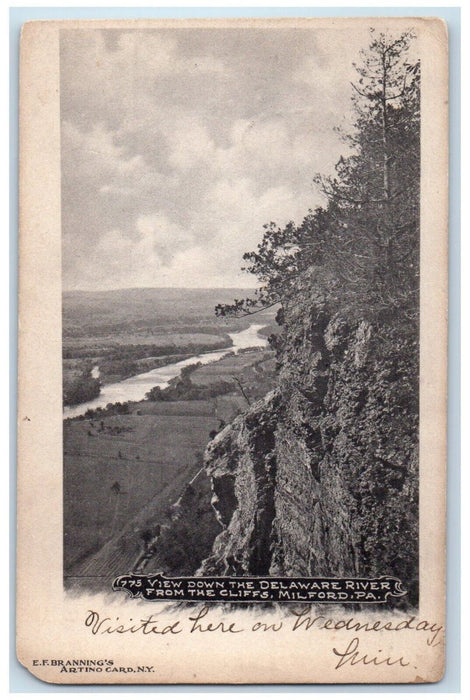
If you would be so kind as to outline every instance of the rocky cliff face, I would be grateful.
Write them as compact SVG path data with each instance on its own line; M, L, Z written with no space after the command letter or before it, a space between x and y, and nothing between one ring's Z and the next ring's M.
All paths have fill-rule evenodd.
M418 350L417 335L400 333L397 323L350 320L328 314L321 298L312 303L313 291L304 284L285 312L282 347L279 353L280 377L278 387L223 430L209 445L205 457L206 471L212 481L212 505L223 529L214 542L211 554L202 563L198 574L241 575L246 574L308 576L399 576L409 593L408 602L417 602L418 558Z
M279 395L275 392L271 392L228 426L209 444L206 453L206 470L211 479L213 496L212 505L223 530L215 540L212 555L205 560L200 573L219 573L225 575L241 575L248 572L261 575L270 573L272 554L272 540L275 512L277 460L275 445L276 426L279 412Z

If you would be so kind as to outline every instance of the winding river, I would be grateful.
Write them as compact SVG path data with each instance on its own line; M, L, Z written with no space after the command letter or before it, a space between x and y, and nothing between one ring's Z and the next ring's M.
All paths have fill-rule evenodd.
M237 332L228 334L232 340L233 345L227 348L197 355L178 362L160 367L145 373L133 376L118 382L102 386L100 395L93 400L71 407L64 407L63 414L64 418L76 417L82 415L89 409L104 408L109 403L132 401L140 401L144 399L146 393L156 386L163 388L167 387L170 380L179 375L182 369L186 366L199 362L204 365L217 361L231 352L237 352L242 349L250 347L265 347L268 340L257 333L264 324L251 324L247 329Z

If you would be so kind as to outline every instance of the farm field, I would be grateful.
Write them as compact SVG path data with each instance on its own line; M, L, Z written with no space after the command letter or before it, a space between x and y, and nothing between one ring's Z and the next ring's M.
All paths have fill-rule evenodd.
M203 385L208 385L216 381L232 377L247 378L253 374L260 376L264 373L272 372L274 369L274 353L269 350L244 350L236 354L231 354L213 363L200 367L193 372L191 376L193 383Z
M191 402L191 414L186 404L180 408L175 404L164 414L107 416L103 421L75 420L64 424L64 559L65 577L81 576L88 570L90 578L100 573L93 565L93 558L105 543L116 538L124 527L158 495L162 511L177 499L184 486L201 467L202 451L209 438L209 432L219 426L211 402ZM128 556L117 560L117 574L122 573L122 566L132 565L139 552L141 533L135 532L127 544ZM105 571L106 578L113 575L113 571Z
M206 386L221 380L233 383L235 393L218 397L218 414L226 422L232 419L239 412L246 409L249 404L265 395L273 386L273 380L275 373L275 363L274 352L270 350L244 350L235 355L229 355L214 363L200 367L191 374L192 384ZM232 408L230 411L230 403L232 403ZM235 407L232 401L236 401Z

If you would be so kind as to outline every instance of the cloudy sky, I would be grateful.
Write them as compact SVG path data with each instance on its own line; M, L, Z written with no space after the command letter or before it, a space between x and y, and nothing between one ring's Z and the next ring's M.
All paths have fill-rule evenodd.
M291 220L300 222L308 210L322 201L311 180L316 172L330 173L344 146L332 128L350 120L350 81L355 75L351 65L360 48L368 45L368 31L278 29L204 29L126 30L61 30L62 205L64 289L111 289L131 287L192 287L253 286L257 281L241 271L243 252L255 249L263 233L262 225L272 220L282 225Z

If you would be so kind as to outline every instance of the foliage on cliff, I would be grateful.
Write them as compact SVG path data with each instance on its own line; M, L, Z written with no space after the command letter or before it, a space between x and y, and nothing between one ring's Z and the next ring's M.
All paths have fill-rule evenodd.
M315 176L314 181L324 194L327 204L308 213L299 226L291 222L284 229L272 222L264 226L264 234L257 250L243 255L248 264L245 269L257 276L261 284L253 298L237 300L232 304L218 304L216 314L223 316L251 314L276 303L283 305L294 295L300 274L308 268L315 279L317 290L327 296L331 313L342 311L360 318L383 319L400 317L404 323L413 325L417 318L419 278L420 65L409 57L413 36L408 32L396 38L382 34L376 35L372 30L369 50L361 53L361 61L356 67L358 78L352 86L352 101L355 121L349 133L343 134L346 155L339 159L334 177Z

